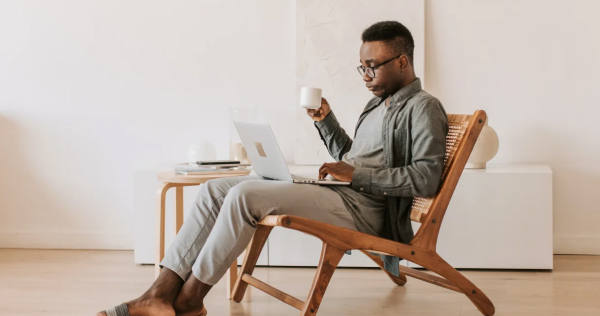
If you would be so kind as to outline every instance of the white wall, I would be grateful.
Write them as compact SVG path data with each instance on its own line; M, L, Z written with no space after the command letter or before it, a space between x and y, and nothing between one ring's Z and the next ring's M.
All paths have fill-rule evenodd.
M554 248L556 253L589 253L600 254L600 208L596 196L600 188L600 131L599 127L600 107L600 36L600 1L537 0L533 1L506 0L502 1L454 0L450 1L427 1L426 6L426 64L427 90L440 98L448 111L468 113L478 108L486 110L489 116L489 123L499 134L500 150L493 162L548 163L554 171Z
M293 2L272 0L238 1L33 1L0 1L0 247L55 247L132 248L133 171L186 161L188 145L197 140L210 140L217 145L220 158L228 158L228 106L258 106L279 136L287 159L293 160L293 134L284 133L294 121L293 96L294 92L293 31Z
M239 105L257 105L266 119L273 124L287 160L293 161L294 83L294 1L220 1L216 2L98 1L1 1L0 11L0 246L112 248L131 248L132 172L184 160L187 147L194 140L213 139L222 158L227 155L227 107ZM600 22L594 16L600 9L598 1L524 1L426 0L426 90L440 98L449 112L469 113L478 108L488 111L490 123L500 134L501 148L494 162L549 163L554 171L555 253L600 253L600 214L594 195L600 186L600 132L596 127L599 114L597 86L600 82Z

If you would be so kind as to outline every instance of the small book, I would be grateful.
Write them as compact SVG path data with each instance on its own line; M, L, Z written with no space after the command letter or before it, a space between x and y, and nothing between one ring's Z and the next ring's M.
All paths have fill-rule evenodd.
M245 175L250 173L250 170L246 169L212 169L212 170L190 171L175 171L176 174L181 175L201 175L220 174L236 174Z
M205 171L221 169L228 169L252 166L249 164L220 164L206 165L202 165L185 163L182 163L174 165L174 171Z

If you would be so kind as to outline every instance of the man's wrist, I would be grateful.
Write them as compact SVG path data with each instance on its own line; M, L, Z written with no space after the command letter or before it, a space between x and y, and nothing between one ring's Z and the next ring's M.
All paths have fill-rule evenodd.
M339 128L339 124L332 110L325 117L323 120L319 121L315 121L315 125L322 133L327 135L332 133Z
M360 191L364 193L371 193L371 180L372 176L371 171L373 169L367 168L357 168L353 171L352 180L352 186L354 190Z
M324 112L324 116L322 120L321 118L321 121L326 119L329 115L329 113L330 115L332 111L330 110L329 112L325 114Z

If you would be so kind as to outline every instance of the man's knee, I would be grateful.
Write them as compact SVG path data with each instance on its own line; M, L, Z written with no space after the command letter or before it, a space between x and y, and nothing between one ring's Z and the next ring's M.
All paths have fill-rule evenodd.
M257 187L263 182L259 180L251 180L249 181L245 181L236 185L230 189L227 195L227 199L233 199L242 202L251 203L253 196L257 195Z
M224 200L224 205L232 212L239 214L241 214L245 221L255 226L256 225L257 217L253 212L256 208L256 199L260 199L259 191L259 187L263 181L257 180L252 180L240 183L230 189Z
M200 191L198 193L197 199L200 200L209 196L215 199L225 195L227 192L226 188L227 184L224 180L227 178L219 178L217 179L212 179L208 181L201 185Z

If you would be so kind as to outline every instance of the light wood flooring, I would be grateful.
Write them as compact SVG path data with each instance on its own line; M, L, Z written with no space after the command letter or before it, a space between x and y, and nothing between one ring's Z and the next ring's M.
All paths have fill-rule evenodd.
M27 315L52 315L71 316L92 315L105 308L139 296L153 282L153 266L133 264L133 251L30 250L0 249L0 316ZM554 271L461 271L485 292L496 306L496 315L525 316L600 316L600 256L554 256ZM338 269L334 275L320 309L318 315L400 315L405 316L452 315L456 316L481 315L464 295L409 278L408 283L404 287L395 286L382 271L374 269ZM297 310L253 288L249 290L241 304L227 300L225 296L225 278L208 295L206 303L210 316L231 315L299 315ZM311 268L257 268L254 275L263 280L300 299L305 299L315 271Z

